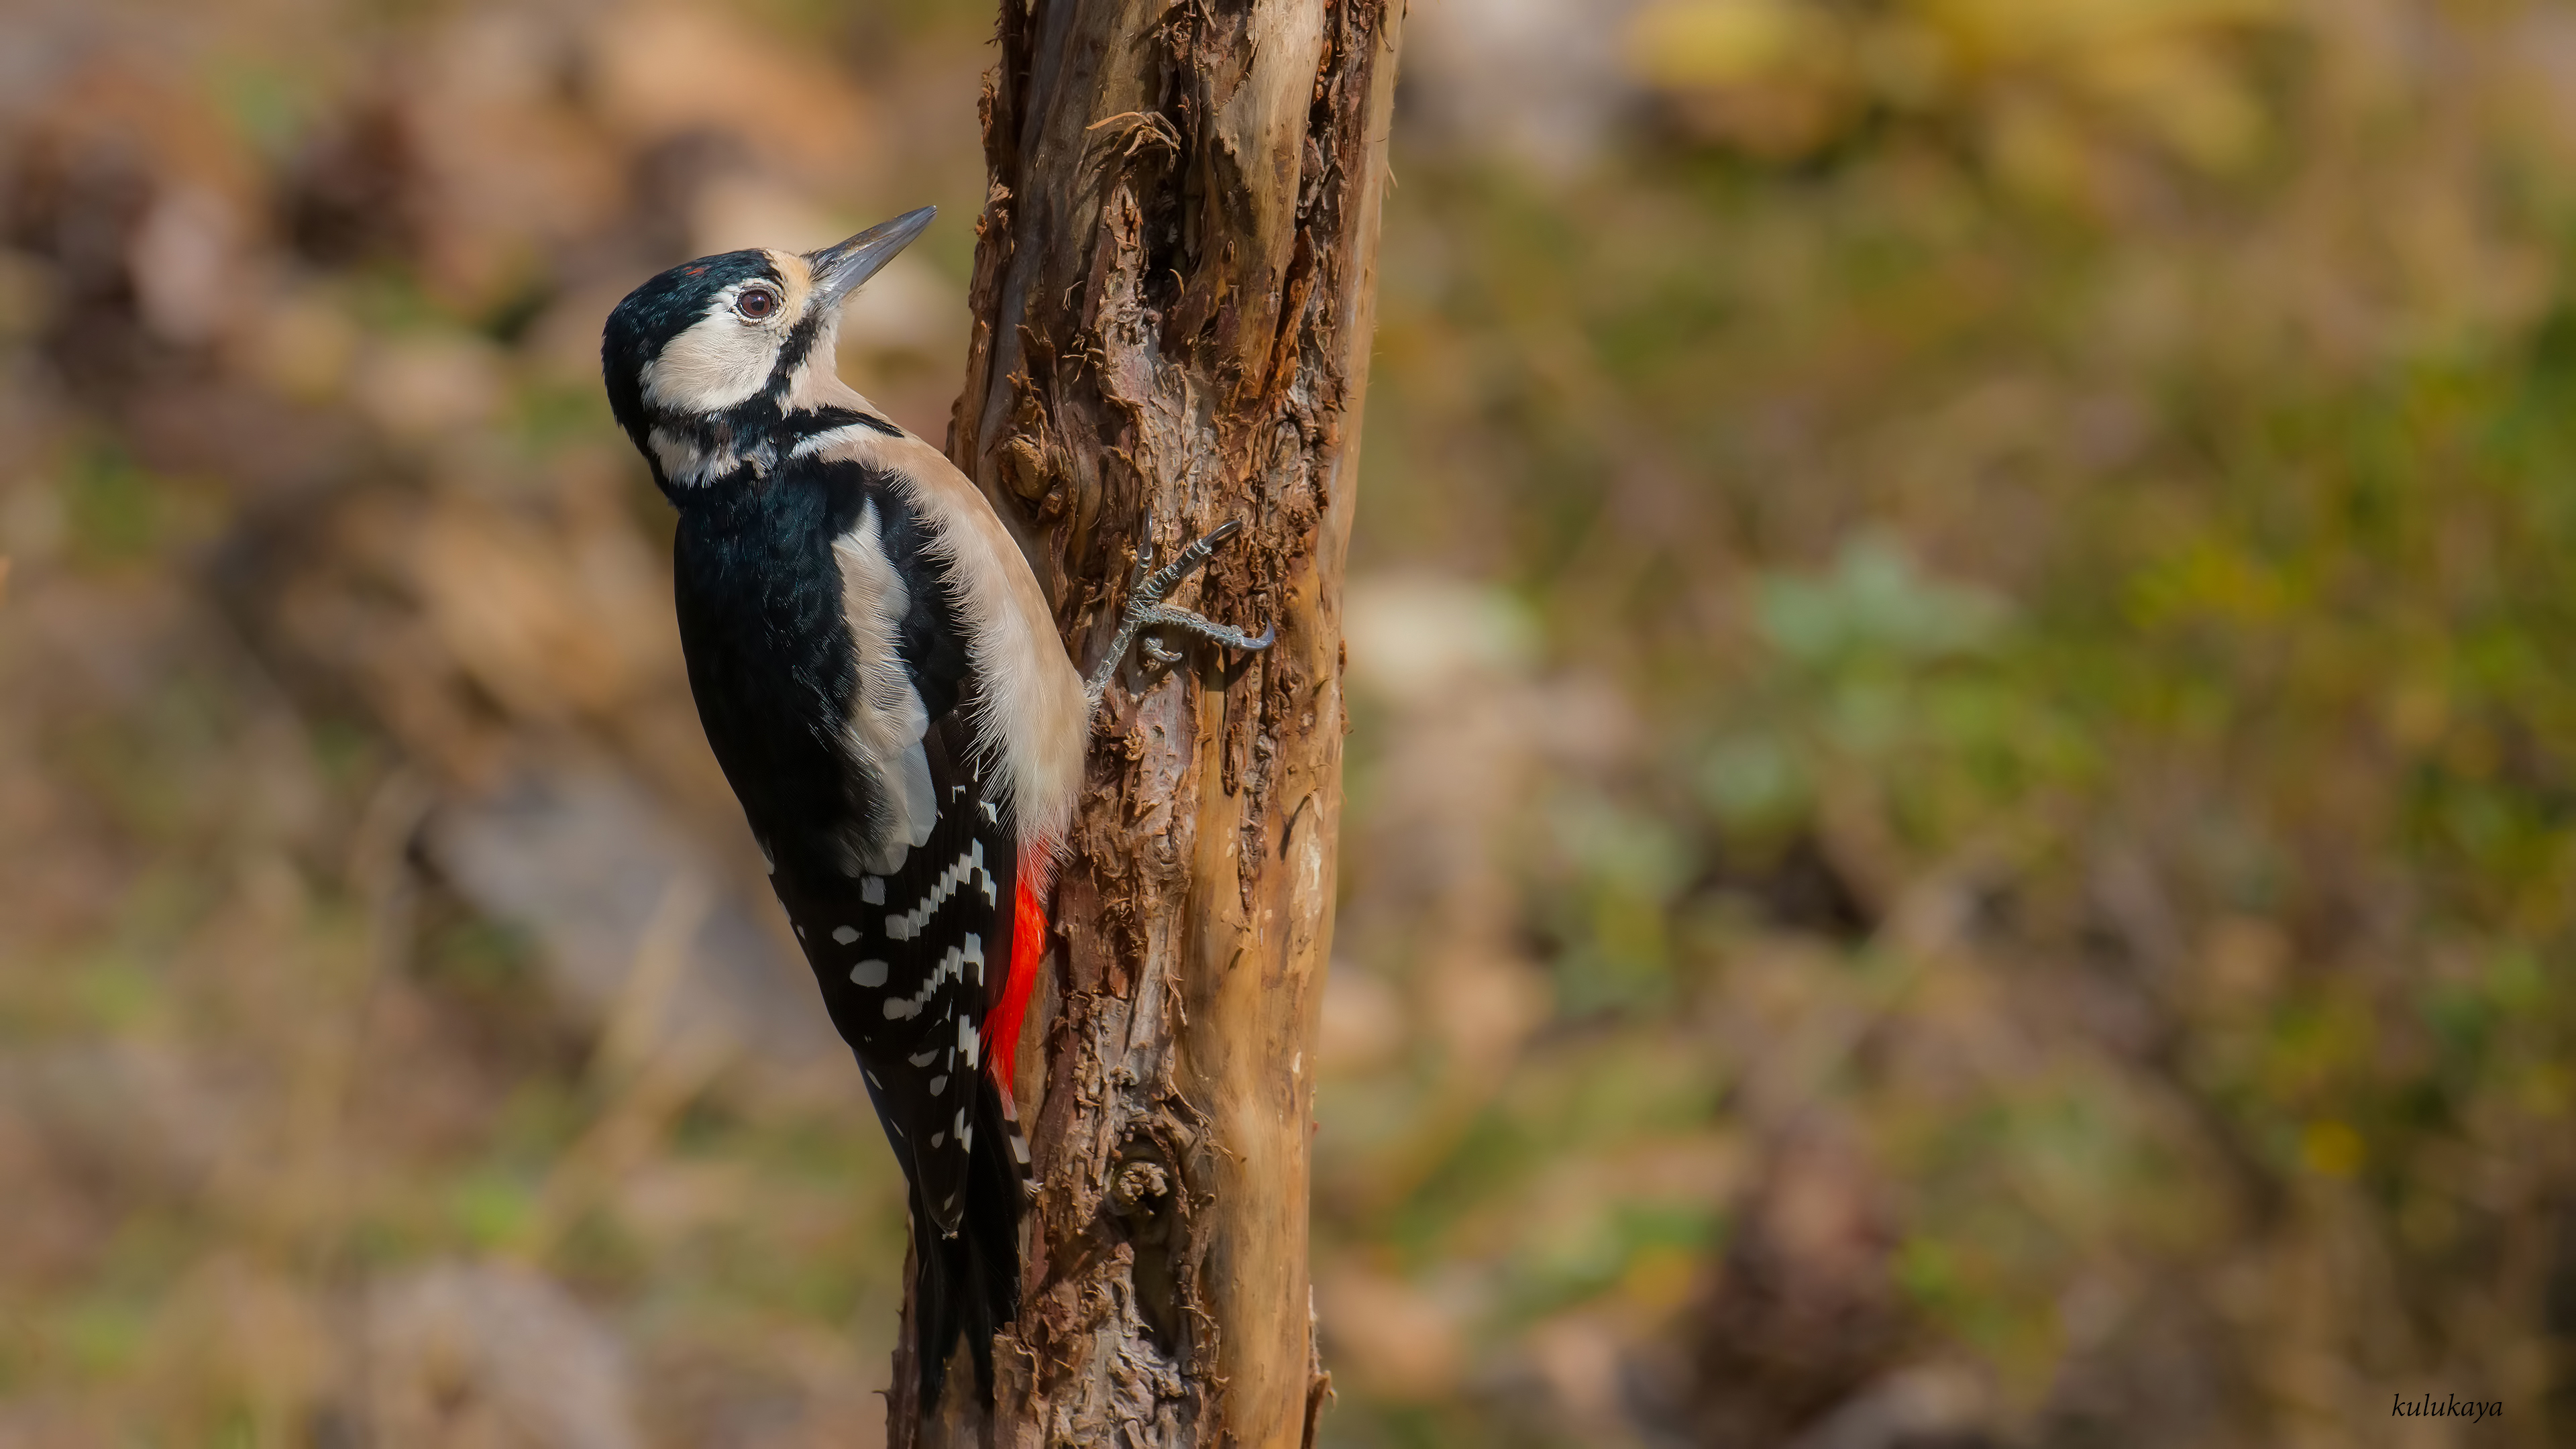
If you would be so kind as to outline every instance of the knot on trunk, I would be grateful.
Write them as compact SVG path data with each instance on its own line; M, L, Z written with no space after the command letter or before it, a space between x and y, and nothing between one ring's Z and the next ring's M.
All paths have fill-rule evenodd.
M1162 1164L1146 1161L1127 1163L1117 1174L1109 1195L1111 1211L1117 1216L1128 1217L1153 1210L1156 1203L1170 1193L1170 1176Z

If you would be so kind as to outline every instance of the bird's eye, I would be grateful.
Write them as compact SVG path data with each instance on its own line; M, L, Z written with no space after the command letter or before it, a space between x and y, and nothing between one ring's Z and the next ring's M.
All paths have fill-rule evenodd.
M735 303L735 309L739 315L749 320L762 320L772 315L778 309L781 299L775 291L765 287L751 287L740 294Z

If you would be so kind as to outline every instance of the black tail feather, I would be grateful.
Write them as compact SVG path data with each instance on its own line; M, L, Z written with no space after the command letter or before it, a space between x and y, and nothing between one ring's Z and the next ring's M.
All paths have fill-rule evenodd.
M959 1336L964 1336L973 1358L979 1395L989 1402L994 1386L992 1343L995 1334L1017 1316L1020 1294L1020 1229L1024 1203L1023 1173L1014 1148L1018 1129L991 1078L976 1072L974 1138L962 1216L955 1234L941 1237L916 1184L910 1193L915 1265L914 1303L921 1409L926 1414L936 1407L946 1377L949 1354Z

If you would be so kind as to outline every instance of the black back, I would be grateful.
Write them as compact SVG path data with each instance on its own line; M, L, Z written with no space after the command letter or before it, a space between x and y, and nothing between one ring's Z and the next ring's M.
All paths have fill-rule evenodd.
M873 504L888 557L907 584L911 603L898 635L905 662L933 722L953 713L971 666L950 582L927 550L928 534L891 480L850 462L798 459L768 477L744 475L684 491L674 546L675 600L691 686L711 745L782 879L810 893L841 877L839 840L851 815L873 822L885 806L846 761L838 741L858 686L858 656L842 603L842 579L831 547Z

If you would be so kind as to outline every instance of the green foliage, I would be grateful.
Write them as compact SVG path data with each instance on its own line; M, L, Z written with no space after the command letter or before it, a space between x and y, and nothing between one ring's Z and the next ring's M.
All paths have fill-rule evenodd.
M1924 1341L1971 1354L2034 1426L2064 1383L2130 1377L2157 1396L2142 1344L2189 1321L2212 1374L2242 1374L2242 1402L2139 1442L2274 1442L2310 1399L2276 1353L2302 1352L2373 1384L2423 1365L2562 1351L2537 1286L2475 1249L2482 1235L2549 1237L2570 1189L2573 803L2576 351L2561 183L2529 169L2568 144L2507 100L2467 108L2444 143L2395 143L2417 101L2361 87L2356 34L2259 7L2080 6L2047 67L1998 5L1777 6L1677 0L1647 8L1685 152L1642 152L1543 201L1517 181L1415 162L1390 214L1387 316L1359 548L1521 582L1551 646L1531 689L1610 679L1634 711L1630 744L1550 756L1527 832L1494 857L1524 892L1527 948L1556 990L1509 1072L1567 1095L1608 1057L1698 1042L1710 1130L1759 1149L1824 1116L1868 1144L1903 1231L1885 1266ZM1501 1085L1402 1220L1417 1284L1479 1250L1432 1246L1655 1133L1527 1110ZM1620 1188L1589 1229L1518 1261L1554 1288L1484 1300L1473 1334L1512 1323L1545 1345L1594 1314L1638 1311L1606 1249ZM2464 217L2459 252L2428 271L2368 250L2400 189ZM1655 1330L1687 1339L1726 1304L1724 1240L1703 1240L1700 1295ZM1951 59L1919 90L1858 59L1902 34ZM1391 980L1424 969L1373 943L1361 912L1345 948ZM2545 1371L2514 1382L2541 1444Z

